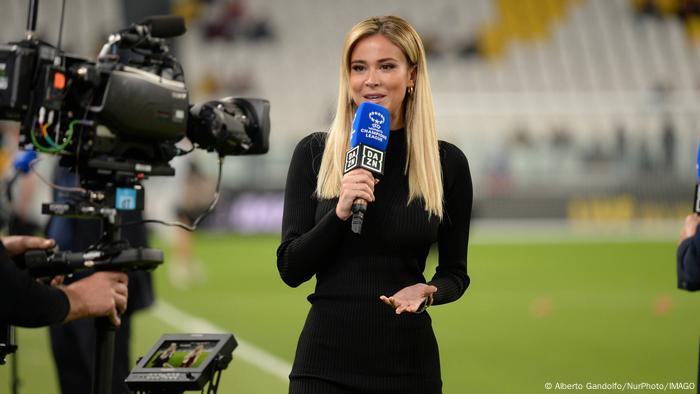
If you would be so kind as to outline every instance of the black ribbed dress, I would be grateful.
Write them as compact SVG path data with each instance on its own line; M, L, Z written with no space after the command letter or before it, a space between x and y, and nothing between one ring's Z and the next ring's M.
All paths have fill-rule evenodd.
M470 284L466 268L468 236L472 202L472 184L467 159L456 146L441 141L439 145L443 175L444 199L444 216L442 221L426 212L420 199L408 203L408 180L404 172L406 157L406 138L404 129L390 132L384 175L375 187L375 201L368 205L361 236L351 232L349 219L343 222L334 212L338 199L318 200L314 194L326 133L316 133L306 137L297 145L290 165L285 194L282 240L277 252L279 273L286 284L295 287L316 275L316 290L307 298L312 305L299 340L290 380L290 393L321 394L344 393L441 393L441 380L438 348L428 313L396 315L393 309L379 300L380 295L390 296L407 286L426 282L423 273L430 246L437 242L439 255L438 271L429 283L437 287L433 305L442 304L458 299Z

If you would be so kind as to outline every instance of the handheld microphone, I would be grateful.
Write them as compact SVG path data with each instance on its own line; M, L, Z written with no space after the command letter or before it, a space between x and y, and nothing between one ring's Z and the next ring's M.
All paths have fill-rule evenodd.
M698 147L696 166L696 179L697 181L695 191L694 208L693 206L695 214L700 214L700 143Z
M158 39L173 38L184 34L187 29L183 18L178 16L168 15L160 15L147 18L137 24L134 24L121 32L121 41L127 44L137 44L148 47L153 38Z
M182 35L187 31L184 19L183 17L171 15L157 15L146 18L138 24L150 27L150 33L153 37L160 38L170 38Z
M350 148L346 154L344 174L357 168L363 168L368 170L376 176L384 173L385 153L389 136L390 116L388 110L380 105L369 102L362 102L355 112L350 139ZM361 233L364 216L367 208L367 201L359 198L353 202L352 209L353 216L351 228L354 233Z

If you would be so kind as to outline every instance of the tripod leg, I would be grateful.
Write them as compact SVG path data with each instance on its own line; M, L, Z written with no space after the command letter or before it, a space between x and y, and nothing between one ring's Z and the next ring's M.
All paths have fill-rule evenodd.
M12 356L12 361L11 368L12 366L11 375L11 389L12 394L18 394L19 392L20 381L19 376L19 369L18 354L16 351ZM16 338L15 334L17 329L13 326L9 329L13 331L12 335L15 339L15 346L16 344Z
M12 357L11 358L9 389L11 394L17 394L19 391L20 382L19 375L19 370L18 353L16 352L17 346L16 327L11 325L0 325L0 365L4 365L8 356Z
M207 390L207 394L216 394L218 390L218 387L220 380L222 369L217 369L212 373L212 378L209 382L208 388Z
M112 386L112 378L114 359L114 351L116 327L111 322L108 318L103 317L95 319L96 331L96 350L93 389L93 394L111 394Z

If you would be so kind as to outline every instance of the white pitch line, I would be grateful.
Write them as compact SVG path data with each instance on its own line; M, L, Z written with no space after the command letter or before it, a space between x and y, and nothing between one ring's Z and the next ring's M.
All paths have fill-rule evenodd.
M153 314L156 318L167 324L184 332L201 333L227 333L228 331L204 319L189 314L162 300L158 300L149 312ZM234 359L238 358L286 382L292 367L290 363L264 350L259 348L236 335L238 346L234 352Z

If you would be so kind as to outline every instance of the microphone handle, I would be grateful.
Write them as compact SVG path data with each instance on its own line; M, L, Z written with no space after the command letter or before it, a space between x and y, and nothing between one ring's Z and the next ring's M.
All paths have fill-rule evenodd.
M358 198L353 202L352 209L352 219L351 228L354 233L359 234L361 233L363 223L364 215L367 209L367 203L364 199Z
M697 184L695 190L694 209L693 209L696 214L700 214L700 184ZM353 204L353 208L354 210L354 206Z

